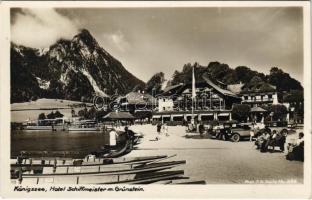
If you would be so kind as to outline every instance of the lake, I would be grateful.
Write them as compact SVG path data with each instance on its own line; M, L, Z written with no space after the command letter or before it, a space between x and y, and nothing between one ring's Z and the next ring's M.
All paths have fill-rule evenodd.
M88 154L93 151L97 151L108 142L108 134L101 132L65 132L57 131L59 132L41 131L12 131L11 138L11 156L16 157L20 151L77 151Z

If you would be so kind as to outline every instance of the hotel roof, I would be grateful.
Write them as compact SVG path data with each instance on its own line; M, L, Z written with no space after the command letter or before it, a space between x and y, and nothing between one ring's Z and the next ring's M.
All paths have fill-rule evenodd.
M203 76L203 78L209 85L222 94L228 96L234 97L238 97L237 95L230 91L225 89L223 89L217 85L212 82L207 76Z

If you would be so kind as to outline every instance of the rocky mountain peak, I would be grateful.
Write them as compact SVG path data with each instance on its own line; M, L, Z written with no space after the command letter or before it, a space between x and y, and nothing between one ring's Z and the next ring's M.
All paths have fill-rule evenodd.
M73 43L77 43L79 46L86 47L91 51L91 53L95 50L99 48L100 48L98 42L96 40L87 29L83 29L76 35L75 35L72 41Z
M119 94L125 94L129 92L138 85L144 86L146 84L138 79L125 69L123 65L115 58L104 50L98 43L88 30L83 29L70 40L61 39L44 51L40 51L36 49L27 48L27 53L20 54L14 45L11 49L11 62L14 58L16 62L12 62L11 69L19 72L19 74L11 74L11 80L19 79L24 74L28 75L32 81L26 86L21 87L20 83L16 81L12 85L13 98L12 102L28 101L34 96L41 98L54 98L74 100L80 100L80 98L85 97L84 99L92 99L94 94L104 96L114 94L117 90ZM34 93L31 88L39 88ZM41 82L49 83L43 87ZM14 55L25 55L23 56L16 56Z

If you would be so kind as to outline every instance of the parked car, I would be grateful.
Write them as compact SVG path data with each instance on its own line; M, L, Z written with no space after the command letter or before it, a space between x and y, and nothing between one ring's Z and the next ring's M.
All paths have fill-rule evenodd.
M209 132L211 136L217 139L228 140L235 142L238 142L244 139L249 139L250 137L250 132L252 129L252 124L250 123L224 123L224 124L213 127L213 129Z
M287 121L272 121L268 122L265 122L265 126L267 126L271 131L276 130L277 132L281 132L289 134L290 133L295 132L293 128L289 127L288 128L288 124Z
M250 133L252 130L252 123L242 123L238 124L232 124L231 130L232 131L228 133L228 138L230 138L230 140L234 142L238 142L244 139L249 139L251 135Z

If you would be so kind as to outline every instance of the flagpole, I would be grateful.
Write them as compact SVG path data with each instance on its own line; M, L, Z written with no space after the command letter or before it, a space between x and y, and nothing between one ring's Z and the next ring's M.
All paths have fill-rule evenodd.
M191 119L192 122L190 122L194 125L195 124L194 121L194 100L196 96L196 92L195 89L196 91L195 84L195 77L194 70L195 66L194 64L192 71L192 119L191 117L192 121Z

